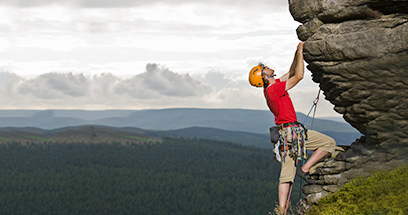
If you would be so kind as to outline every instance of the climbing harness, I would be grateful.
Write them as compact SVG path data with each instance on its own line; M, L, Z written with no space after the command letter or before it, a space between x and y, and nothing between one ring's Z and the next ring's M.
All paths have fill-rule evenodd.
M301 123L297 122L293 122L289 123L285 123L279 126L279 141L275 143L275 146L273 151L275 155L275 159L279 162L285 162L286 155L290 154L291 155L295 156L297 160L307 159L306 149L305 144L306 139L307 141L307 129ZM271 140L274 135L272 131L276 130L271 128ZM281 158L280 152L284 153Z
M289 152L290 153L298 160L307 159L306 149L305 144L306 139L307 141L307 129L301 123L297 122L293 122L291 123L284 123L284 124L280 126L280 143L279 148L282 153L283 151L283 162L285 162L285 159Z

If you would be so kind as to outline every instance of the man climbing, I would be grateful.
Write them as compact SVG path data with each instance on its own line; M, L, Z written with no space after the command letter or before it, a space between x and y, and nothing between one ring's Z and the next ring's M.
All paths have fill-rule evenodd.
M297 118L295 110L288 92L292 88L303 79L304 74L303 47L304 43L300 42L297 47L293 61L289 71L278 79L274 79L275 71L264 65L260 64L252 68L249 75L250 84L256 87L264 87L264 94L268 107L275 117L275 123L279 128L280 143L278 156L282 157L281 162L281 173L280 173L278 194L279 198L279 209L278 213L285 214L287 209L287 202L289 190L294 181L295 173L309 184L313 184L316 182L310 177L309 170L313 165L329 153L333 153L336 144L333 138L313 130L306 130L303 125L297 122ZM305 149L310 150L314 152L305 164L296 172L297 160L305 157Z

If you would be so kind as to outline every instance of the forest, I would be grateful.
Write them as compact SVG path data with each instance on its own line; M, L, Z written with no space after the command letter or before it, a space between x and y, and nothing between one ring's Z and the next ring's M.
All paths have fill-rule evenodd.
M117 143L103 144L56 144L12 143L0 145L0 214L144 214L172 214L176 215L206 214L241 215L254 214L266 214L274 208L277 201L277 189L280 164L274 160L270 150L211 140L201 139L166 138L160 143L130 144L122 145ZM299 186L295 184L291 202L296 202L299 197Z

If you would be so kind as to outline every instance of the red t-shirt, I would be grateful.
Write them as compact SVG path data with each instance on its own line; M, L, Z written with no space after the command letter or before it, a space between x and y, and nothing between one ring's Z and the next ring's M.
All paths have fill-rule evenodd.
M273 84L264 89L264 94L269 108L275 117L275 124L278 125L283 123L287 123L297 121L296 113L293 104L289 95L287 91L285 90L286 86L286 81L282 82L278 79L276 79L276 83Z

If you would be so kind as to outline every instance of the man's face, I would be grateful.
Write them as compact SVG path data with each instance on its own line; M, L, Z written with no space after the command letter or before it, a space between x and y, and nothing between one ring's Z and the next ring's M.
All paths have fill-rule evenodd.
M274 73L275 71L272 69L271 69L267 66L265 66L262 72L267 76L264 78L270 78L272 77L273 79Z

